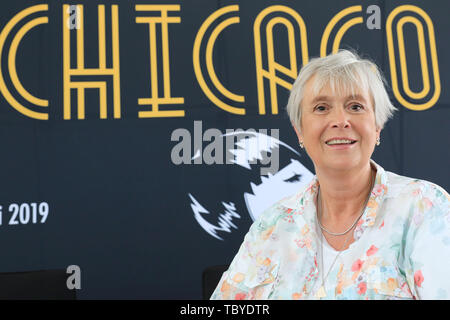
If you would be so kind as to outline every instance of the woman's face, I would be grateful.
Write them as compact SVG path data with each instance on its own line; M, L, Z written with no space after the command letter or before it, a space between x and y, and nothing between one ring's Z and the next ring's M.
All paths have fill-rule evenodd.
M314 84L314 76L305 84L305 92L302 102L301 134L296 130L299 140L303 143L308 154L317 168L340 170L349 170L356 167L361 168L368 163L373 151L381 130L376 129L374 110L372 100L368 92L356 92L354 97L350 94L337 93L333 95L331 88L327 85L321 90L317 96L313 95L312 85Z

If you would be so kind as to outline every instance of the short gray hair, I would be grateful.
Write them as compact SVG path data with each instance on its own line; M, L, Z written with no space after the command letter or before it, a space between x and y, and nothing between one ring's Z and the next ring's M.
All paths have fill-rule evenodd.
M375 63L367 59L362 59L354 52L345 49L341 49L336 53L320 58L314 58L301 68L299 74L292 87L287 106L287 112L291 121L296 128L301 132L301 104L303 97L306 82L315 75L315 81L312 94L317 95L324 86L329 84L333 93L337 90L349 90L354 96L356 88L370 93L373 100L375 119L377 128L382 129L387 120L392 117L395 110L397 110L390 101L389 96L385 88L386 81Z

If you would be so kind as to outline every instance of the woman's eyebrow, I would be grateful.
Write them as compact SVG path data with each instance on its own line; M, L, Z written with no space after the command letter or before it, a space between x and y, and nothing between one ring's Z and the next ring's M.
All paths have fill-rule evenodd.
M346 97L346 101L347 100L353 99L362 101L366 103L367 102L365 98L361 95L357 94L355 95L350 95Z
M327 101L332 100L332 97L324 95L322 95L314 98L311 102L311 103L315 103L319 101ZM353 95L349 95L344 99L347 100L353 99L357 100L360 100L364 102L366 102L365 98L361 95L360 94L357 94Z
M321 95L323 96L318 96L314 98L311 102L312 103L314 103L320 101L327 101L331 98L329 96Z

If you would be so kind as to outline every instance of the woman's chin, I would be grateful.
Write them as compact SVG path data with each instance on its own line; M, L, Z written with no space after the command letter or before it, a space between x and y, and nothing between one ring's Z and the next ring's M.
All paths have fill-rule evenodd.
M349 170L356 167L361 163L360 159L357 159L353 157L336 157L332 159L329 159L329 161L326 161L325 166L331 169L342 171Z

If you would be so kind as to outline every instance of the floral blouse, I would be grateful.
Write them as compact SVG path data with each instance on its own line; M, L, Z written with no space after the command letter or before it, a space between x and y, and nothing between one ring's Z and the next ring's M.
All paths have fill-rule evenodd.
M325 295L319 294L322 283L320 230L317 226L315 199L319 184L316 177L296 194L281 200L261 214L252 225L229 268L223 275L210 299L450 299L450 196L443 188L430 182L401 176L387 171L371 160L377 171L374 186L364 212L357 224L353 235L355 240L346 250L341 252L328 274L324 287Z

